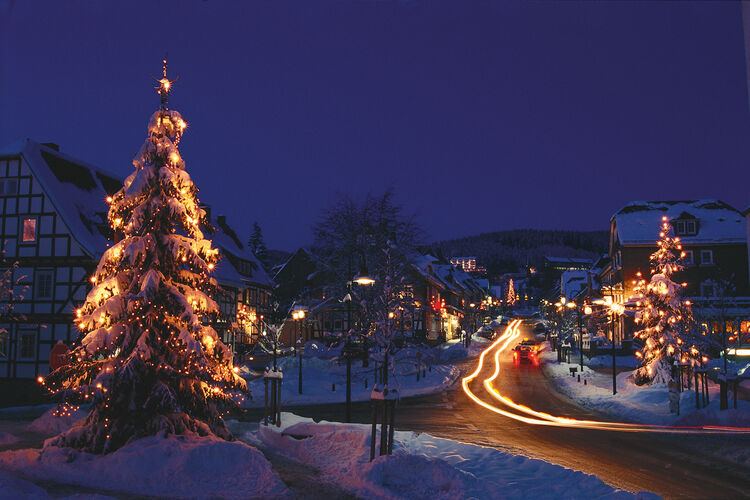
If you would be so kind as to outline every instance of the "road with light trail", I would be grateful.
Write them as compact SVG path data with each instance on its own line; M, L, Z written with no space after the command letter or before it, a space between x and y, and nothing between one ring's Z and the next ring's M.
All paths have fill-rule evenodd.
M529 424L480 406L464 392L462 384L454 390L430 396L403 399L399 404L396 416L397 429L425 432L438 436L491 447L542 460L596 475L610 485L631 491L652 491L666 498L750 498L750 467L727 462L696 450L742 445L750 449L750 437L746 435L714 434L667 434L659 432L623 432L619 430L593 430L587 428ZM508 354L503 351L497 356L499 367L493 362L502 342L484 356L487 360L466 386L484 403L533 420L545 420L505 406L486 389L485 381L497 373L491 385L500 394L539 413L579 420L606 421L603 417L581 408L552 389L539 367L531 365L514 365ZM342 420L343 404L288 408L295 413L317 419ZM368 423L370 415L369 403L354 403L352 415L355 422ZM461 364L468 376L477 371L478 360L474 359ZM519 325L519 335L523 337L525 325ZM515 346L511 340L506 348Z

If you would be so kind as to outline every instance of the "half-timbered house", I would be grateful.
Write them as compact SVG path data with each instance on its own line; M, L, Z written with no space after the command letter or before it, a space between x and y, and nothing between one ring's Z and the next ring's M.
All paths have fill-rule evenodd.
M84 301L90 285L88 278L114 237L106 221L106 197L121 189L122 179L87 163L60 152L58 145L24 139L0 149L0 246L5 269L16 263L12 277L15 299L13 320L0 325L6 332L0 339L0 378L31 378L48 373L50 349L60 340L69 345L79 336L73 324L73 311ZM222 220L212 236L223 257L216 271L216 277L225 292L219 299L222 312L216 326L226 341L236 341L236 320L238 308L248 308L248 317L261 316L268 303L272 282L255 259ZM256 325L239 325L241 329L251 335Z

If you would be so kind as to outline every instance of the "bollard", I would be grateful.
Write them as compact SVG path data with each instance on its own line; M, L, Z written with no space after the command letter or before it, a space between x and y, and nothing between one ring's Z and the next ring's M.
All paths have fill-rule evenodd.
M335 392L335 383L332 383L332 392Z
M366 378L365 377L364 384L365 389L369 388L368 387L368 379Z
M578 373L577 380L580 384L581 378L580 373L579 375Z
M584 378L584 385L587 385L587 379Z
M415 365L416 367L416 381L419 382L420 380L420 370L421 372L419 365Z

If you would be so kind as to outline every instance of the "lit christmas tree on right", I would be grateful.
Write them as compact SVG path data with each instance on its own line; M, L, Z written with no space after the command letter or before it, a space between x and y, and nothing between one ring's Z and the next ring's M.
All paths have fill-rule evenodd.
M641 329L634 332L634 337L642 342L642 349L635 354L643 360L634 374L636 383L640 385L659 383L667 383L673 376L675 362L692 365L701 360L701 354L699 348L689 342L692 317L690 301L681 299L681 288L686 284L680 285L671 279L674 274L682 269L680 261L685 256L679 238L674 236L672 228L667 216L663 216L658 241L658 250L650 255L652 276L648 282L638 274L637 290L639 297L637 302L638 310L635 321Z

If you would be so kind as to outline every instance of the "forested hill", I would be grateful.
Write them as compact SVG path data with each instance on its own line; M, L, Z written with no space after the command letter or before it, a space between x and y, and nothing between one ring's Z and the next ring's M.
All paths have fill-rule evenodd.
M433 243L432 247L440 249L446 258L454 256L475 256L478 260L478 265L485 266L490 274L519 271L527 265L541 267L544 256L590 258L595 260L601 255L608 252L609 240L609 232L605 230L599 231L578 231L521 229L492 232Z

